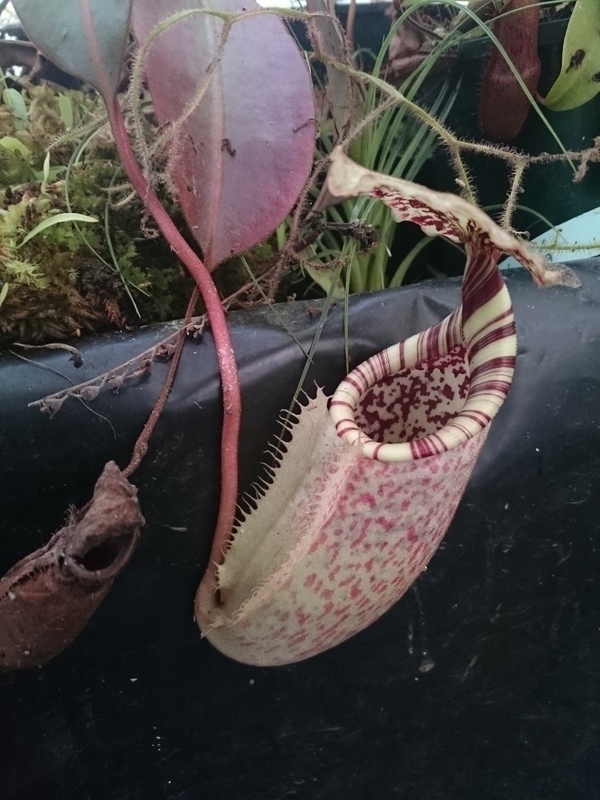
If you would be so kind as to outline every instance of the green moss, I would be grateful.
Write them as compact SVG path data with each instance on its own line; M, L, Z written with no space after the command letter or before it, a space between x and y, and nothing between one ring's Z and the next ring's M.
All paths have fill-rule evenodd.
M144 209L136 199L114 208L115 195L107 191L111 185L123 181L116 152L106 127L92 138L68 173L66 168L85 135L64 138L67 123L77 125L100 121L102 109L96 98L82 92L56 92L42 85L20 93L27 111L25 120L16 95L5 92L0 107L0 185L6 188L0 194L0 296L4 296L0 310L0 344L14 341L37 342L182 317L193 286L161 238L148 239L140 227ZM18 248L27 233L50 215L70 210L98 218L99 223L76 226L72 223L52 225ZM56 143L51 149L49 168L44 175L44 161L49 147ZM168 198L162 198L176 220L177 212ZM108 205L108 226L104 225Z

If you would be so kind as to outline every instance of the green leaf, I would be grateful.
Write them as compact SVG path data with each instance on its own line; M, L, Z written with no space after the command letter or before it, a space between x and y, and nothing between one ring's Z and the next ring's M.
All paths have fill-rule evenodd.
M58 93L58 100L61 118L67 130L71 129L74 123L73 106L69 97L63 93Z
M313 281L325 292L335 298L343 298L345 295L345 288L339 276L339 270L335 268L319 267L315 267L308 263L303 266L303 268Z
M2 93L2 97L4 104L10 107L16 120L15 128L19 130L24 129L28 118L28 113L26 104L20 92L13 88L5 88Z
M19 140L14 137L9 136L5 136L0 139L0 148L12 153L19 152L24 158L29 159L30 153L26 146Z
M41 183L40 190L42 194L46 192L49 177L50 173L50 152L48 151L45 157L43 167L43 179Z
M90 222L94 223L99 221L94 217L76 213L61 213L47 218L38 224L33 230L29 232L17 247L18 249L47 228L56 224L70 222Z
M121 68L128 40L129 22L132 0L14 0L13 6L30 40L54 63L65 71L82 79L97 89L107 103L116 94L121 78Z
M577 0L570 19L564 40L561 72L544 101L545 105L552 110L559 111L571 110L589 101L600 91L600 2L596 0Z
M34 178L41 183L46 179L46 183L52 182L58 179L59 176L66 171L67 167L64 165L57 165L49 168L47 176L45 174L44 170L34 170L33 173ZM48 187L44 187L44 189Z

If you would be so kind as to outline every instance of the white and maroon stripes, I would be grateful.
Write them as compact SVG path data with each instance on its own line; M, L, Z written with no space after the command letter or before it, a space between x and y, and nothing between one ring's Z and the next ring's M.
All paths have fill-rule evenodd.
M428 457L460 445L486 428L496 414L510 388L516 356L516 339L513 314L508 293L501 280L496 281L497 267L491 259L486 262L480 258L476 260L478 270L467 269L464 285L469 291L469 317L463 306L437 325L376 355L358 367L341 383L330 402L330 413L338 434L352 445L359 447L364 456L382 461L407 461ZM460 375L465 387L464 406L441 426L422 436L403 441L381 440L381 430L377 439L372 439L356 419L361 416L361 405L371 402L372 391L384 378L388 379L385 388L380 387L378 404L391 417L400 394L413 403L418 398L408 395L406 371L417 366L427 369L432 379L418 383L419 403L425 415L437 404L437 394L443 402L446 389L436 378L436 370L448 355L456 352L462 350L463 363L455 366L455 373ZM431 416L421 419L421 427L431 430ZM429 404L423 402L424 395L429 391ZM476 307L477 298L484 302L481 308Z

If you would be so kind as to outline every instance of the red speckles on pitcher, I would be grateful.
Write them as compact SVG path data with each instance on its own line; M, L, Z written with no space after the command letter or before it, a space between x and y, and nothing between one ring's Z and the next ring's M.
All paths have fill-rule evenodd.
M242 662L258 665L280 665L305 659L344 641L376 620L404 594L430 561L452 520L492 421L510 388L516 357L516 336L511 302L496 263L501 251L513 254L530 270L539 286L574 281L568 273L550 272L542 258L528 252L518 240L499 228L482 211L456 196L438 194L419 186L364 170L337 150L328 178L328 190L337 197L369 193L389 205L397 218L406 218L465 244L467 259L461 306L442 322L376 355L354 369L340 385L328 404L322 392L307 402L290 426L291 440L283 449L271 480L254 509L239 521L222 563L209 567L196 597L196 616L204 635L223 653Z

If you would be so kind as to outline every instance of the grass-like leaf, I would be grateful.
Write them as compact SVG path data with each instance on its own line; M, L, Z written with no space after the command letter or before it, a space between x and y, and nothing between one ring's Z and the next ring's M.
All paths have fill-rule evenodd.
M71 222L83 222L94 223L99 221L94 217L77 213L64 212L45 219L36 226L33 230L29 232L16 248L17 250L46 229L57 224Z

